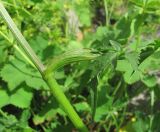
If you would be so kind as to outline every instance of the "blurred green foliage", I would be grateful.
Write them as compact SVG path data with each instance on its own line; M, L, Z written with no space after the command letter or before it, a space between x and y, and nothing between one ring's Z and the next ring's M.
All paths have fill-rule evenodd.
M102 1L96 0L29 0L25 1L17 0L2 0L3 3L11 15L13 19L29 42L31 46L44 63L47 64L52 57L60 54L70 49L83 48L90 48L101 54L94 62L84 62L68 65L60 69L55 73L55 77L65 93L90 130L91 131L113 131L142 132L149 131L158 132L160 128L158 123L160 119L159 103L160 95L159 77L160 55L159 46L160 48L160 13L160 0L121 0L117 1L107 0ZM51 95L47 86L35 68L30 65L27 60L20 57L20 53L15 47L17 43L11 34L6 25L0 17L0 109L0 131L44 131L48 132L53 131L73 131L74 129L64 112ZM71 26L76 26L77 31L70 32ZM67 15L68 11L72 11L73 15ZM106 16L110 25L106 25ZM104 6L104 1L108 4Z

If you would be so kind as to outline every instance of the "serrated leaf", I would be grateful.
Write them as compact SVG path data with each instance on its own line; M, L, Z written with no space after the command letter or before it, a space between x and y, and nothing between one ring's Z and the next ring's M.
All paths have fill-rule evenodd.
M2 79L8 83L9 90L13 90L22 83L25 82L26 82L26 84L30 87L35 88L33 89L38 89L42 88L47 89L48 87L44 81L41 77L41 75L36 71L31 68L27 67L27 65L23 62L17 59L13 59L9 62L11 63L6 64L2 69L0 73L1 73L1 75Z
M32 91L27 90L27 88L23 87L19 88L16 92L15 90L15 93L10 96L10 104L12 104L20 108L28 108L30 105L33 95Z
M145 58L146 59L156 52L157 50L160 46L160 42L158 41L153 41L155 42L147 43L146 41L146 45L141 49L140 58L140 62L141 64L144 60L145 62Z
M20 126L24 128L28 128L29 126L28 125L28 121L31 115L31 113L29 109L25 109L22 113L20 119Z
M9 104L11 104L17 107L22 108L28 108L30 105L33 95L32 89L26 86L27 85L24 85L17 87L17 89L16 89L12 92L6 92L9 90L6 88L0 88L0 97L1 99L0 104L0 108L1 108Z
M0 118L0 124L4 124L2 125L5 126L5 131L6 131L12 128L13 129L14 129L18 126L16 126L18 123L18 121L14 115L7 115L7 117Z
M6 91L1 88L0 89L0 108L1 108L6 105L9 104L9 96Z
M140 56L140 63L141 63L147 58L152 55L155 51L153 48L149 47L147 47L147 48L142 50Z
M1 76L4 81L8 82L8 86L10 90L12 90L22 83L24 80L23 74L20 74L19 70L16 68L15 67L13 64L6 64L1 71ZM17 63L19 68L22 69L24 68L24 64L22 63ZM17 76L14 76L15 75Z
M47 85L42 78L34 76L29 76L31 77L26 77L26 81L25 79L26 84L30 87L38 90L39 89L43 88L44 89L48 89L48 86Z
M104 71L107 67L108 68L109 65L113 64L113 60L116 59L117 54L115 53L117 52L109 52L103 55L104 56L97 57L97 59L91 64L89 68L92 72L91 78L93 78Z

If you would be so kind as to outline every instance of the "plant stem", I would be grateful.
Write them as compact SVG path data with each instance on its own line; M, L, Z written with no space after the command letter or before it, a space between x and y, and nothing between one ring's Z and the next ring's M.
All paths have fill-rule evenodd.
M104 4L106 17L106 25L108 28L109 25L109 20L110 22L109 17L108 9L107 0L104 0Z
M108 14L108 20L110 24L111 17L114 9L115 3L116 2L113 2L109 13L108 12L109 16Z
M151 132L152 130L152 128L154 116L153 113L154 115L154 109L153 111L154 107L154 103L155 101L154 97L155 99L154 91L153 89L150 93L151 99L151 104L150 102L151 107L150 120L150 126L149 127Z
M56 99L62 107L69 117L71 121L72 121L74 125L79 131L84 132L88 132L87 128L86 127L78 115L75 111L71 104L64 94L61 88L57 83L55 79L53 79L52 74L47 75L49 74L45 75L44 74L44 78L50 88L52 93Z
M13 21L9 15L5 8L2 4L1 2L0 4L0 14L5 22L6 22L10 29L13 34L21 46L24 50L26 54L27 54L30 59L34 64L36 66L40 73L44 73L43 72L45 69L44 65L42 63L38 57L37 57L35 53L30 46L27 41L23 36Z
M13 45L13 46L22 56L33 68L37 69L30 59L26 56L26 54L16 45L18 44L13 44L13 42L11 42L11 41L4 33L0 31L0 36L1 34L4 38L5 39L12 45Z
M0 14L5 21L15 37L21 46L22 47L29 58L34 64L39 71L46 82L50 88L51 91L53 95L61 106L63 107L64 111L65 111L72 122L77 129L82 132L88 132L88 130L87 128L82 121L74 109L65 95L56 81L51 75L50 73L46 74L44 72L46 69L42 62L40 60L30 46L17 27L10 16L9 15L4 6L0 3Z
M33 63L32 62L21 49L15 44L12 46L20 53L18 54L22 54L21 55L33 68L37 69Z

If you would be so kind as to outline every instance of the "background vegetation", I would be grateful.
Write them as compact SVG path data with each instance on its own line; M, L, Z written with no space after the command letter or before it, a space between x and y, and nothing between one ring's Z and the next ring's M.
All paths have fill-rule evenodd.
M68 65L60 69L56 72L55 77L74 107L89 129L91 131L106 131L111 132L115 131L142 132L148 131L153 132L158 132L160 129L159 123L160 119L160 85L159 72L160 66L160 38L160 15L159 0L73 0L29 0L25 1L17 0L2 0L3 3L9 12L13 19L36 53L46 65L52 57L60 54L71 49L84 48L90 48L102 55L94 61L82 62ZM63 110L57 103L43 80L30 61L26 57L22 49L17 46L17 43L3 20L0 17L0 112L0 131L14 132L21 131L43 131L47 132L54 131L58 132L63 131L76 131Z

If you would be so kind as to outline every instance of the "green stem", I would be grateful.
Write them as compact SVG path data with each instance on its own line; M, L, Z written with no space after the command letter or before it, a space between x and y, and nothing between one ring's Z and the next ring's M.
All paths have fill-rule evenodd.
M87 128L82 121L78 115L75 111L71 104L64 94L61 88L58 84L55 79L54 80L51 74L47 75L49 74L45 75L44 74L44 78L50 88L52 93L56 99L62 107L69 117L71 121L72 121L74 125L79 131L84 132L88 132L88 129Z
M108 28L109 25L109 20L110 22L109 17L108 9L107 0L104 0L104 4L106 17L106 25Z
M32 67L36 69L35 65L33 64L31 60L27 57L21 49L15 44L15 45L12 46L19 52L19 53Z
M152 114L154 114L153 107L154 109L154 105L155 99L154 101L155 95L154 96L154 91L153 89L150 93L151 99L151 105L150 103L151 107L150 122L150 132L153 124L154 115Z
M0 3L0 14L5 22L6 22L11 31L21 46L24 50L25 52L37 68L38 69L40 73L44 73L43 72L45 69L44 65L42 63L35 53L30 46L27 41L23 36L15 24L12 19L9 15L2 3Z
M19 18L19 13L17 9L19 9L17 7L16 0L13 0L13 4L15 7L16 13Z
M13 46L22 56L33 68L37 69L30 59L26 56L26 55L17 45L12 43L10 39L2 32L0 30L0 36L1 34L4 38L6 40L10 43L9 44L13 45Z
M115 3L116 2L112 2L112 7L111 5L110 13L108 13L109 15L108 16L108 20L110 24L111 17L114 9Z
M0 14L5 22L6 22L8 26L19 43L24 50L27 55L29 58L34 64L39 71L46 82L50 88L53 95L61 106L62 106L64 110L67 114L70 119L77 129L82 132L88 132L87 128L82 121L74 109L65 95L58 84L57 84L56 80L52 77L50 73L46 74L44 72L46 69L42 62L40 60L30 46L17 27L3 5L3 4L0 3Z

